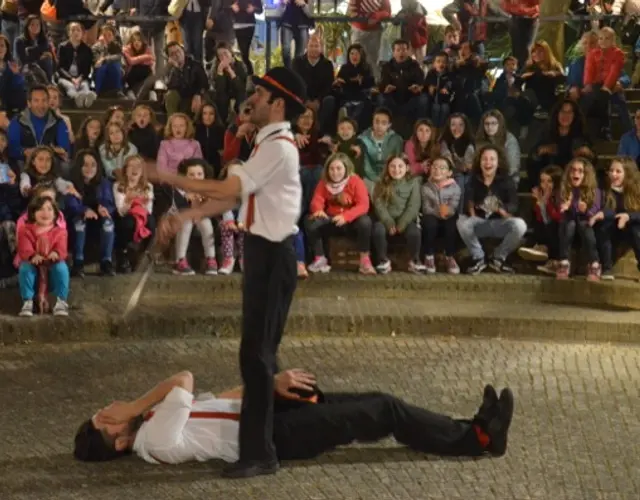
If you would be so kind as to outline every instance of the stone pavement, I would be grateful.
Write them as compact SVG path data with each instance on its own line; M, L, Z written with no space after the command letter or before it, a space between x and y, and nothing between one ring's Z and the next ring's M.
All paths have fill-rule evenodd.
M478 406L484 382L491 382L500 387L508 383L515 391L517 407L507 455L500 459L460 460L425 456L397 447L393 441L344 448L309 462L287 463L276 476L242 481L220 480L221 463L191 464L180 466L152 466L132 457L104 465L75 463L70 454L72 438L79 423L113 398L133 398L176 370L189 369L194 373L198 390L221 390L238 383L237 340L208 338L141 341L121 341L0 347L0 428L3 434L0 449L0 500L43 499L80 500L249 499L272 500L350 499L531 500L637 500L640 496L640 393L640 347L624 345L585 345L503 340L439 338L315 338L287 338L281 350L281 365L287 367L302 366L316 372L325 390L381 390L391 392L412 402L455 415L471 416Z

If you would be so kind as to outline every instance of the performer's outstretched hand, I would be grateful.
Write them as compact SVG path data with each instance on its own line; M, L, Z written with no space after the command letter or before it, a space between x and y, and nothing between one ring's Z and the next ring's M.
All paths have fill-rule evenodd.
M179 214L172 214L170 215L165 215L159 222L156 235L156 244L161 248L166 248L171 242L175 236L180 230L184 222L184 218Z
M302 369L291 369L278 373L275 377L275 389L276 393L283 397L291 399L301 399L300 395L292 391L292 389L299 389L309 391L315 391L316 379L314 375Z

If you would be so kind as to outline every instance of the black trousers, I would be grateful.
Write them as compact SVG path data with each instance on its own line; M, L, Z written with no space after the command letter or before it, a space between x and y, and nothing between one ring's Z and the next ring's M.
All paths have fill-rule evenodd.
M583 251L587 254L589 263L599 262L599 257L594 229L590 226L586 220L571 220L562 220L559 227L559 253L558 258L561 260L568 260L571 247L577 233L580 238L580 242L583 248Z
M236 29L235 32L236 38L241 55L242 60L246 67L248 75L254 75L253 66L249 56L252 42L254 37L255 30L255 26Z
M324 250L323 239L336 235L346 235L351 237L355 235L359 252L366 253L370 251L371 242L372 224L371 219L368 215L364 215L341 227L336 226L330 218L307 218L305 222L305 228L308 242L308 246L312 249L313 257L324 256Z
M382 222L376 221L373 226L372 234L373 250L379 262L385 262L387 259L388 240L392 238L402 238L408 246L410 256L415 261L419 260L420 247L421 243L421 234L420 230L415 222L408 224L404 232L393 236L389 235L387 230Z
M277 350L282 336L297 282L296 258L292 236L281 242L273 242L247 232L244 241L244 258L242 318L242 337L240 349L240 365L244 386L239 436L241 461L271 461L277 458L273 437L274 389L273 378L277 370Z
M617 220L604 220L595 225L594 229L603 271L610 271L614 266L613 254L614 248L621 243L627 241L631 246L634 252L638 264L640 267L640 224L629 221L623 230L617 228Z
M547 247L549 260L559 260L559 225L557 222L553 221L546 223L536 220L533 225L533 244L545 245Z
M284 460L309 459L340 446L356 442L373 442L391 435L400 443L420 452L451 456L479 456L485 452L478 439L471 420L458 420L411 405L395 397L378 392L356 394L342 393L326 395L323 403L305 405L300 408L276 413L274 417L274 437L278 458Z
M133 243L136 225L134 217L129 214L122 216L117 216L114 221L115 227L115 248L119 251L123 251ZM156 228L156 223L154 215L149 213L146 226L153 233L141 243L143 250L151 241Z
M456 250L457 226L456 227L457 216L455 215L446 219L442 219L430 214L422 217L422 253L426 256L434 256L436 252L436 245L438 234L442 232L444 239L444 249L446 257L453 257Z

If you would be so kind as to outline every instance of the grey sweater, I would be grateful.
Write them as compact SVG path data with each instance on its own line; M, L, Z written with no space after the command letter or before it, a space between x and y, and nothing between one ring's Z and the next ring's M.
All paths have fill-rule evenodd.
M460 186L452 179L450 179L439 186L432 182L428 181L423 184L422 189L422 215L432 215L441 218L440 211L440 205L445 204L449 207L449 217L455 216L460 203L461 193Z

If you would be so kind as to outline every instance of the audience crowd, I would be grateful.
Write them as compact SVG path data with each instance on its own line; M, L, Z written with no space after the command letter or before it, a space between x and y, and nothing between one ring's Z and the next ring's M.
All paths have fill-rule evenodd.
M522 258L540 262L539 271L561 279L569 277L576 236L589 280L612 279L616 244L627 240L640 263L640 111L632 124L624 91L632 83L624 71L625 57L610 26L583 34L581 55L566 68L557 61L545 40L534 40L540 1L524 0L510 22L521 31L512 35L513 54L503 60L500 76L492 82L484 55L485 30L468 20L486 10L485 0L467 1L449 13L455 22L446 29L443 40L427 48L423 8L416 2L403 2L403 38L394 41L392 58L379 64L380 22L391 14L387 0L350 0L349 13L370 19L368 23L354 22L346 60L338 69L323 53L323 37L313 33L312 1L282 2L280 28L286 63L307 83L307 110L292 123L299 151L303 206L296 242L299 277L331 271L326 242L337 235L352 239L359 256L359 273L370 275L390 273L389 244L403 246L409 272L460 274L457 256L461 241L472 258L465 272L475 275L489 267L497 273L514 273L509 257L517 251ZM57 2L57 12L43 18L48 2L3 1L0 44L0 265L9 262L17 272L23 306L19 315L31 317L43 278L57 299L52 313L67 316L70 275L83 278L86 244L96 242L103 277L130 271L153 237L158 216L204 201L194 194L151 184L145 179L145 162L196 179L224 177L230 165L248 160L257 131L242 104L252 90L249 52L257 14L263 10L259 0L244 0L231 4L192 0L177 2L182 34L158 33L158 26L123 27L116 21L63 21L90 12L83 2ZM175 240L173 273L190 276L200 269L208 276L242 270L244 217L239 208L218 218L187 222ZM103 95L129 99L131 106L112 106L102 116L90 113L76 132L60 107L65 97L81 108L92 108ZM611 140L611 110L618 114L624 132L618 153L602 176L597 170L597 146L591 138ZM534 120L545 121L544 130L521 165L520 140L526 140ZM195 227L204 252L202 267L188 257ZM518 189L530 191L534 201L531 217L519 207ZM147 100L161 100L166 111L166 124L160 124ZM65 24L66 40L55 42L49 32ZM125 8L118 0L97 6L100 10ZM162 15L168 12L145 12L141 1L141 15Z

